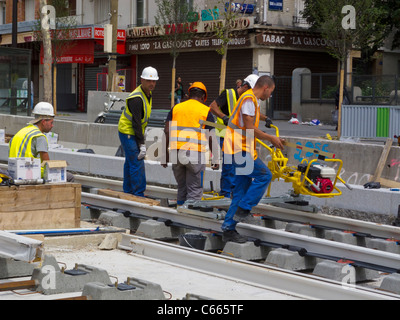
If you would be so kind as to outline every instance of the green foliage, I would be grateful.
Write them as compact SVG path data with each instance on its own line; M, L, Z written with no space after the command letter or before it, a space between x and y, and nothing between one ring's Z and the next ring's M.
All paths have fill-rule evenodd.
M156 25L162 29L168 26L168 32L161 36L166 40L169 41L171 45L171 55L176 58L179 54L179 52L177 44L179 41L183 41L193 37L193 33L190 31L189 24L190 16L192 11L187 2L182 0L155 0L158 7L157 13L155 17Z
M397 16L397 25L400 24L399 20L400 14L400 2L397 0L305 0L305 9L302 14L312 26L312 30L320 32L326 39L331 40L334 45L329 46L330 53L336 58L343 62L347 56L347 52L351 49L357 49L363 51L367 56L371 56L383 45L385 40L394 29ZM342 13L342 8L347 5L352 5L355 9L356 28L345 30L342 25L342 21L347 15Z

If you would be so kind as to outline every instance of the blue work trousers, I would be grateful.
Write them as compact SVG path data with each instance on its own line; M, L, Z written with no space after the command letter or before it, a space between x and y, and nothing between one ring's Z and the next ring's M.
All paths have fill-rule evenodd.
M223 155L222 162L222 167L220 183L220 191L219 195L224 197L231 198L232 193L234 188L235 170L234 165L231 163L227 163ZM220 145L222 151L224 140L224 138L220 138Z
M223 231L234 230L237 223L233 218L239 206L240 207L246 210L250 210L257 205L264 195L272 179L272 175L268 167L264 164L260 158L253 160L250 154L243 152L242 155L242 159L247 159L240 165L233 157L233 164L235 168L235 184L232 201L225 218L222 228ZM243 174L245 166L249 166L249 161L254 161L254 165L251 171L247 174Z
M119 132L119 137L123 148L125 153L124 173L123 188L123 192L139 196L144 197L144 193L146 189L146 182L145 165L144 160L138 160L137 158L140 152L135 136L123 134Z

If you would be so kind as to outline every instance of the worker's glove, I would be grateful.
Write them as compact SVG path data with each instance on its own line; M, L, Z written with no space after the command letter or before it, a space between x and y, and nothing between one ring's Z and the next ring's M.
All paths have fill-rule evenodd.
M226 125L227 126L229 122L229 117L225 115L222 119L225 126Z
M140 147L140 152L137 159L140 160L144 159L146 155L146 146L145 144L141 144Z
M273 123L271 119L269 118L268 117L265 121L265 125L267 128L271 128L271 126Z
M378 182L369 182L365 184L364 183L364 188L367 189L379 189L381 188L381 184Z

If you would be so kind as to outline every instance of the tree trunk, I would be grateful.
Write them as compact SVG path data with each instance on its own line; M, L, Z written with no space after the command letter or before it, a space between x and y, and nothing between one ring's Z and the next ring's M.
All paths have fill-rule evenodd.
M176 58L174 58L173 66L172 71L172 77L171 82L172 80L171 93L171 110L174 107L175 103L175 85L176 71L176 67L175 62Z
M339 140L341 136L341 127L342 109L343 98L344 80L344 64L342 61L341 64L340 77L339 96L338 115L338 130L337 132Z
M223 50L225 51L223 56L221 60L221 65L220 82L219 94L220 93L225 89L226 74L227 56L227 47Z
M44 90L44 94L43 101L45 102L52 103L52 45L51 40L50 33L49 29L45 29L42 25L41 30L44 56L43 67ZM40 5L41 19L43 20L44 17L42 13L42 8L47 5L47 0L40 0Z
M53 66L53 103L54 113L56 116L57 112L57 63L55 62Z
M108 91L112 91L116 89L113 87L114 79L115 74L116 76L117 61L117 57L115 54L117 50L117 43L118 21L118 0L111 0L111 14L112 36L112 52L108 67Z

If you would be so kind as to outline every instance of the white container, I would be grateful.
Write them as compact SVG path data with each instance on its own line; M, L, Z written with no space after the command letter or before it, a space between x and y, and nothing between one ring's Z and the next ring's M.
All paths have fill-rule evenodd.
M44 177L43 177L47 184L48 183L65 183L67 179L67 163L66 161L58 160L54 160L52 161L46 161L43 163L44 171Z
M11 177L15 180L36 180L41 179L41 163L40 159L32 158L8 158L8 171Z
M315 165L313 166L321 170L321 176L322 178L326 178L335 179L336 177L336 173L335 169L332 168L327 166L319 165Z
M45 133L46 136L48 140L48 144L51 145L59 144L58 143L58 134L51 132L47 133Z
M5 131L4 129L0 129L0 143L3 144L5 143Z

